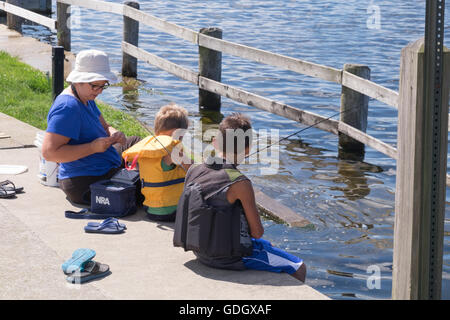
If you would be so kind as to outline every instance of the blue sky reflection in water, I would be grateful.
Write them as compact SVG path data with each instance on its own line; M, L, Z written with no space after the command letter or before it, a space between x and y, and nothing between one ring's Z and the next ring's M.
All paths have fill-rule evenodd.
M303 258L308 266L308 284L335 299L389 299L391 295L393 235L396 163L392 159L367 147L364 162L341 161L337 159L337 136L312 128L280 144L280 166L277 174L259 176L259 168L253 165L242 168L262 190L304 216L316 225L314 230L287 227L268 220L264 222L266 238L274 244ZM141 9L159 17L197 31L201 28L211 26L223 28L223 39L341 69L345 63L365 64L371 68L371 80L398 92L400 52L403 47L424 35L425 1L370 1L243 0L217 1L189 0L169 1L140 1ZM328 117L339 111L341 89L339 85L248 61L223 54L222 82ZM145 81L137 92L124 92L118 87L107 89L101 98L116 107L130 112L152 126L155 112L167 102L175 102L189 109L194 122L198 122L198 89L191 84L139 61L138 79ZM122 16L73 7L74 27L72 34L72 48L74 52L93 48L108 51L113 69L121 71ZM141 24L139 47L193 70L198 68L197 47L185 41L157 31ZM397 131L397 110L370 98L368 134L396 147ZM247 113L252 119L255 129L279 129L280 138L304 127L292 121L222 98L222 113L226 115L237 111ZM450 299L450 210L446 204L443 285L442 298ZM30 26L25 28L25 33L55 43L55 35L40 27ZM381 277L380 286L372 286L369 277L379 270ZM450 27L448 22L445 29L445 44L449 47ZM447 22L450 5L447 0L446 8Z

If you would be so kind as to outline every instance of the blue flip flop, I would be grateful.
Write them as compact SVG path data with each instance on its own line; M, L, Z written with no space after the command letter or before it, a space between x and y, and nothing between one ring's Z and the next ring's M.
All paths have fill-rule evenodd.
M96 253L94 250L86 248L79 248L73 252L72 257L65 261L62 265L62 269L65 274L70 274L78 270L83 271L85 263L89 261L93 258L95 257Z
M125 229L121 226L117 220L110 220L106 219L101 223L97 225L89 225L89 224L84 227L85 232L90 233L114 234L116 234L123 233Z
M66 218L77 219L104 219L109 216L105 214L99 214L91 212L88 208L84 208L79 211L66 210L65 212L65 216Z
M94 227L99 227L101 223L98 222L88 222L87 226ZM105 219L102 223L104 223L108 221L116 221L118 222L118 219L113 217L108 217L110 218ZM126 230L127 229L126 225L122 223L118 223L121 228L122 228Z
M107 276L111 273L108 265L104 264L94 261L88 261L85 266L84 271L78 271L73 273L66 278L67 281L73 284L80 284L99 278Z

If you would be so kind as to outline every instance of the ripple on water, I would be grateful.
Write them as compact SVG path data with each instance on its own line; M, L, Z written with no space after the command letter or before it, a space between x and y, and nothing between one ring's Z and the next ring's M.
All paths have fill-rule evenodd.
M350 162L337 159L337 136L312 128L281 142L276 174L262 175L259 167L255 165L243 166L243 170L262 190L314 223L315 229L292 228L264 220L265 238L303 258L308 266L308 284L336 299L381 299L390 298L391 285L392 241L394 219L395 161L370 148L366 148L365 162ZM356 1L321 0L310 2L285 0L249 1L208 1L207 7L202 0L186 0L172 1L155 0L140 2L141 10L194 30L207 26L222 27L224 39L289 56L341 69L345 63L358 63L370 66L372 81L398 91L400 52L406 44L423 36L425 1L375 1L381 12L381 24L379 29L367 28L369 1ZM339 111L341 87L335 84L223 54L222 80L226 83L327 117ZM145 81L135 97L114 86L103 93L102 100L131 113L152 126L155 112L164 104L175 102L187 108L193 121L198 121L198 87L139 61L139 78ZM108 52L113 70L120 70L122 57L120 48L123 22L121 16L73 7L73 15L81 18L82 28L75 28L72 33L72 51L77 52L83 49L95 48ZM198 70L198 50L196 46L141 24L139 46L151 52L192 70ZM306 127L275 115L222 98L222 113L241 112L250 114L255 130L275 128L279 131L279 138L284 137ZM397 138L397 110L370 98L367 133L395 147ZM30 35L56 45L56 35L40 26L24 27L24 35ZM373 264L381 268L381 289L368 290L366 269ZM449 232L445 236L443 283L443 292L450 292ZM445 28L445 46L449 46L450 28ZM450 209L446 205L446 218L450 220Z

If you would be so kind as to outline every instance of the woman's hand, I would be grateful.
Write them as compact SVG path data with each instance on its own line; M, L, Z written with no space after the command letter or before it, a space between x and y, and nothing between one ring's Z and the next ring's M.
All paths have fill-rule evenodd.
M114 140L118 139L112 136L111 136L109 137L100 137L94 140L90 143L92 152L95 153L101 153L106 151L112 144L116 143L116 141Z
M57 134L49 132L45 132L44 139L42 146L42 153L44 158L48 161L63 163L77 160L98 152L104 152L115 142L115 138L109 137L104 137L98 138L89 143L79 144L81 145L69 145L70 138Z
M101 115L100 114L99 120L106 132L110 137L114 139L112 144L119 143L123 145L126 144L126 137L124 133L114 128L106 122L103 116Z
M114 141L113 144L115 143L119 143L123 145L125 145L126 141L126 137L124 133L120 131L116 131L109 137L113 138Z

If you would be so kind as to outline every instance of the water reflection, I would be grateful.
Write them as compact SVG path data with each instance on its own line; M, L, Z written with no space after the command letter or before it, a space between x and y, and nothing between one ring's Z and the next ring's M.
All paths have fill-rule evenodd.
M122 77L122 81L115 86L122 86L122 94L119 99L122 101L122 105L127 109L134 112L138 110L138 109L142 107L142 103L139 99L139 87L142 85L140 81L134 78Z
M284 142L280 148L280 167L276 175L259 176L257 168L248 166L243 169L257 186L292 209L300 213L318 226L314 233L274 224L266 227L267 239L303 257L310 267L310 285L335 298L390 298L390 280L383 277L381 289L368 291L365 279L330 274L325 270L337 270L354 274L359 270L365 271L368 264L391 264L394 213L395 161L371 149L366 150L365 161L382 165L385 171L360 161L355 162L339 160L335 136L312 129L304 133L305 140ZM343 63L359 63L371 66L373 82L398 91L399 63L401 49L409 42L423 36L425 2L385 1L382 7L383 20L380 31L366 28L367 1L319 1L315 2L293 1L233 1L253 5L245 10L222 1L211 1L204 7L204 1L192 0L166 1L141 1L141 10L195 30L209 25L221 27L224 31L224 39L341 69ZM326 115L336 112L341 86L225 55L223 59L223 81L230 84L306 110ZM146 79L136 96L127 96L133 92L114 87L104 93L105 101L126 110L136 110L137 116L149 124L161 106L171 101L187 107L191 115L198 121L198 88L143 63L139 67L139 77ZM81 9L84 25L72 33L72 47L74 52L95 47L111 54L111 68L120 71L121 55L120 47L122 16ZM142 25L140 29L140 47L194 70L198 67L198 51L196 46L186 44ZM397 111L371 98L369 113L368 133L388 143L396 144ZM255 128L276 128L286 135L299 129L296 123L223 99L222 110L225 114L238 111L251 115ZM449 210L447 206L446 211L443 296L449 298ZM55 45L56 35L34 26L27 26L29 34ZM385 275L390 275L392 270L384 270ZM142 88L149 90L150 94L143 93ZM156 91L165 92L161 98ZM116 3L123 3L118 0L109 0Z
M342 191L342 196L334 196L334 198L345 198L352 201L364 198L370 194L369 182L367 177L369 173L379 173L384 172L382 168L378 166L359 161L344 160L340 160L335 157L326 157L322 156L326 149L317 147L313 147L309 144L300 140L290 140L282 145L289 153L290 159L300 162L313 164L304 169L314 172L309 178L325 182L329 185L330 190L338 191ZM322 169L327 168L327 170Z

